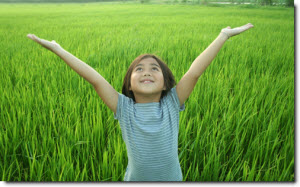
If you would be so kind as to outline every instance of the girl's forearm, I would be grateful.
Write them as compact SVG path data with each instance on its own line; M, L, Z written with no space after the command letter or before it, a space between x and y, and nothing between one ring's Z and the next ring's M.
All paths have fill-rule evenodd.
M197 57L192 64L188 71L196 77L199 78L201 75L210 64L216 56L219 51L225 42L228 38L228 37L226 34L222 33L220 33L216 39Z
M63 47L59 47L51 50L63 60L65 61L67 65L68 65L76 72L82 77L86 80L91 84L94 85L101 75L91 67L73 55L67 51L62 48Z

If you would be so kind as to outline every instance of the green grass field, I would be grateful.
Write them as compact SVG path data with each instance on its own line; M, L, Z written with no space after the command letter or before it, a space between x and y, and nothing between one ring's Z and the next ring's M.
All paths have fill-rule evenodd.
M227 41L215 59L202 75L187 102L185 111L180 113L179 145L178 150L184 181L294 181L294 15L294 8L269 7L255 8L249 6L223 6L113 4L89 3L91 4L0 4L0 60L0 176L2 181L122 181L127 164L127 155L118 121L113 119L113 112L104 104L91 85L64 63L59 57L43 48L26 37L29 32L48 40L53 40L96 70L120 93L127 69L134 58L143 53L153 53L161 57L169 66L178 82L198 55L217 37L221 29L227 26L236 27L251 22L255 27L246 32Z

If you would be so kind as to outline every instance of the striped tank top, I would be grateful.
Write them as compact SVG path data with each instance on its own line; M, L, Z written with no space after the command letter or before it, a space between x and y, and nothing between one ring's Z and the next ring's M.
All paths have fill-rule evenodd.
M182 173L178 156L178 142L179 120L179 112L185 110L185 105L180 106L180 105L175 86L158 102L146 103L136 103L130 98L122 94L118 93L118 101L116 114L114 114L114 118L118 119L122 133L122 137L126 145L128 159L128 163L124 178L124 181L182 181Z

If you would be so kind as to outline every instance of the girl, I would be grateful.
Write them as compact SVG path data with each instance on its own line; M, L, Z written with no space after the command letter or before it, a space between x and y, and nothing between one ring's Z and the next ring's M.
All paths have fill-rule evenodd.
M39 38L31 33L26 36L57 55L62 59L75 71L92 85L100 97L104 102L114 113L114 118L119 120L123 139L126 145L128 157L128 164L125 175L124 181L182 181L182 174L178 156L178 140L179 118L179 112L184 110L185 106L184 103L191 93L200 76L205 70L215 57L227 39L243 32L253 27L251 23L246 24L246 25L232 29L229 26L221 30L218 36L195 60L192 64L189 69L176 86L172 73L165 63L155 55L148 54L140 55L133 61L128 70L125 77L122 89L122 94L117 92L101 75L92 68L65 50L58 44L54 40L50 42Z

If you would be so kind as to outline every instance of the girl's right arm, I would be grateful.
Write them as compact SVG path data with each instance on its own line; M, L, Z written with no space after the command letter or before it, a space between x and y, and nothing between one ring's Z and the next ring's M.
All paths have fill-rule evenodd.
M46 40L39 38L36 36L32 34L28 34L27 37L38 43L47 49L51 51L57 55L63 60L76 72L91 84L92 84L94 88L100 97L109 108L116 114L118 98L118 93L100 74L88 65L67 51L63 49L60 45L55 42L54 40L50 42Z

